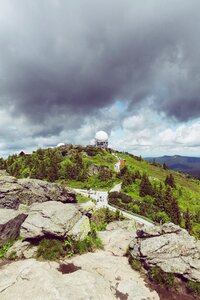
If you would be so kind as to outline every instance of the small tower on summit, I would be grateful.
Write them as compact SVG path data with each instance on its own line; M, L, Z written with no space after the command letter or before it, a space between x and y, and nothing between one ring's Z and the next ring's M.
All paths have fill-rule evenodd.
M104 149L108 147L108 134L104 131L98 131L95 135L95 145L96 147L100 147Z

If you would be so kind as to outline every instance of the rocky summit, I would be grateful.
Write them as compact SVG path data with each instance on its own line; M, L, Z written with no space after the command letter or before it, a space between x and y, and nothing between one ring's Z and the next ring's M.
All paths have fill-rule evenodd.
M0 299L5 300L15 299L18 300L30 299L37 300L63 300L67 299L74 300L83 300L87 299L94 300L110 300L114 299L135 300L158 300L159 297L156 291L153 291L148 288L142 276L136 271L132 270L125 255L128 245L135 234L135 222L131 221L124 221L117 223L110 223L108 227L101 235L104 246L104 250L99 250L93 253L87 253L69 258L63 258L60 262L39 261L33 258L35 253L35 246L31 247L30 243L26 241L17 241L9 251L8 254L15 251L19 257L24 259L0 267ZM125 242L121 243L124 234L126 234ZM110 243L108 238L109 234L112 237ZM117 233L120 234L117 241Z
M10 176L4 172L0 171L0 208L18 209L20 204L30 205L36 202L57 201L74 203L76 198L74 193L68 188L63 189L60 185L36 179L24 178L26 179L18 179L14 177Z
M165 272L179 274L185 278L193 281L200 282L200 241L189 235L187 231L172 223L166 223L161 226L149 227L145 227L137 231L137 235L132 241L130 245L130 252L132 257L140 260L148 267L158 266Z

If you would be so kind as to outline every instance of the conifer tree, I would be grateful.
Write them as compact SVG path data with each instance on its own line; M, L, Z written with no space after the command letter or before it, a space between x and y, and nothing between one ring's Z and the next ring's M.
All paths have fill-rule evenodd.
M188 208L187 209L185 213L184 212L185 226L186 230L190 233L192 231L191 216L191 215Z
M148 176L145 174L144 174L141 179L140 188L140 196L143 197L147 195L153 196L151 195L153 195L153 191L151 183L149 180Z

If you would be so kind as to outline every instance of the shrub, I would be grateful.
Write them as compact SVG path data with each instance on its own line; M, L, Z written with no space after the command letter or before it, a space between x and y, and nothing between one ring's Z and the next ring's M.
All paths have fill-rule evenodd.
M200 283L192 281L188 281L187 283L187 287L190 291L199 296L200 296Z
M175 277L173 273L167 273L162 270L158 267L153 267L148 270L148 276L150 280L167 288L170 288L174 286L174 281Z
M91 224L91 231L83 241L73 241L73 240L69 238L64 242L66 254L69 257L73 256L75 254L82 254L88 252L93 252L97 249L102 249L103 247L101 239L97 236L95 224Z
M130 264L132 268L133 269L137 271L140 271L142 266L142 265L139 259L134 258L130 258L129 261Z
M14 241L10 241L4 244L4 245L0 247L0 258L4 257L9 248L14 244Z
M50 239L43 239L39 244L36 255L38 258L42 258L48 260L56 260L60 258L62 255L64 258L65 254L63 244L61 241L54 239L48 240Z

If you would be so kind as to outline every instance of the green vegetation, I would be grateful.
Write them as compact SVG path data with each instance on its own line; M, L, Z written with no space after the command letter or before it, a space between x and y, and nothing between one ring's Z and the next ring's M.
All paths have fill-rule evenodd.
M52 182L58 182L62 184L77 188L83 188L110 189L117 181L114 169L114 164L117 160L110 152L110 150L105 151L99 148L91 147L85 147L68 145L64 148L46 149L39 149L30 155L25 154L22 152L18 155L14 155L10 156L5 160L1 158L0 161L0 169L6 169L9 173L9 174L18 178L25 178L27 177L45 180Z
M76 241L69 237L64 241L59 240L55 239L44 239L40 241L38 247L36 256L38 257L36 258L41 258L47 260L57 260L64 256L70 257L76 254L82 254L88 252L93 252L97 249L102 249L103 247L102 243L96 232L96 226L93 224L91 224L91 231L83 241Z
M65 256L65 251L63 245L64 244L60 241L55 239L50 240L48 239L43 239L39 244L37 251L37 255L36 253L37 258L42 258L46 260L56 260L60 258Z
M80 203L85 203L92 200L90 199L92 198L89 198L83 195L79 194L77 194L76 197L77 202Z
M166 288L170 288L174 287L175 283L174 284L175 279L175 275L172 273L167 273L162 270L158 267L153 267L148 270L148 276L150 280Z
M198 296L200 296L200 283L192 281L188 281L187 283L187 287L189 290L191 292Z
M126 160L126 166L117 176L122 182L122 192L130 197L129 200L122 199L120 195L110 195L109 200L112 205L116 205L121 208L128 210L133 213L139 214L147 217L157 223L162 223L171 221L187 229L193 235L198 238L200 237L200 206L199 202L200 198L200 181L193 178L188 178L187 175L169 170L164 166L157 164L148 162L126 153L120 153L120 157Z
M119 212L119 210L115 210L117 211L115 212L110 211L108 208L101 208L94 212L91 218L91 221L96 230L100 231L105 230L108 223L115 221L123 220L125 219Z
M132 268L133 269L137 271L140 271L142 267L142 265L139 259L134 258L130 257L129 258L129 262Z
M166 165L160 165L154 162L150 163L139 157L126 153L121 153L110 149L104 150L90 146L86 147L67 145L54 149L39 149L30 155L22 154L10 156L5 160L0 158L0 168L5 169L12 175L19 178L28 177L42 179L53 182L61 183L64 186L70 186L76 188L103 190L108 190L116 184L122 181L122 193L118 194L111 194L109 198L110 203L116 207L127 210L131 213L141 215L148 218L157 223L172 222L186 228L192 234L199 239L200 235L200 181L181 173L169 170ZM112 154L113 151L122 159L126 160L126 165L117 175L114 170L114 165L118 160ZM78 196L78 202L84 202L89 200L81 196Z
M0 258L6 257L5 256L6 252L8 251L10 247L14 244L14 241L9 241L7 242L3 245L0 247Z

